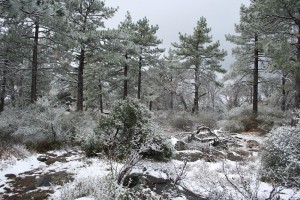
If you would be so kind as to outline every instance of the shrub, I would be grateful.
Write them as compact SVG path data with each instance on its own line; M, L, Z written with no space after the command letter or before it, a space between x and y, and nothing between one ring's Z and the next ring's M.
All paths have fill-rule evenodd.
M240 107L234 108L229 111L225 120L219 122L219 126L228 131L237 132L256 130L259 130L265 133L269 132L273 127L275 127L283 125L287 123L289 119L285 117L283 112L279 110L275 110L271 108L264 106L260 106L258 112L258 116L253 115L251 106L242 106L244 107Z
M172 147L171 142L167 142L170 140L168 140L164 137L160 135L155 135L151 138L148 138L151 140L147 142L148 146L145 151L141 153L144 158L151 158L159 161L163 161L167 159L171 158L172 154Z
M200 111L198 115L197 115L195 119L194 124L198 125L202 124L212 129L217 127L217 123L219 118L219 114L215 113L217 112L210 111L212 112L204 111Z
M265 150L264 150L262 158L263 170L263 174L267 180L271 180L286 186L291 186L300 187L300 137L300 126L299 124L295 127L284 126L274 129L269 133L264 146Z
M194 125L192 118L190 114L186 112L182 112L175 115L173 112L170 120L171 125L176 128L184 131L188 131L192 130L192 129Z
M195 125L204 125L211 128L217 128L218 114L214 112L202 111L201 111L197 114L192 114L187 112L173 113L173 112L169 114L170 122L171 125L176 128L180 130L187 131L192 131Z
M78 117L71 117L76 114L67 113L64 107L56 104L56 99L51 96L44 96L46 97L39 98L36 103L23 108L7 108L1 115L7 116L0 121L0 133L6 133L1 135L6 135L4 141L8 143L23 143L30 149L40 152L44 152L52 149L61 147L63 145L68 144L75 139L76 125L81 124Z
M165 139L157 139L162 137L156 135L154 126L151 121L151 113L137 100L129 98L125 100L116 102L111 112L107 115L101 115L98 126L95 130L95 135L91 139L93 145L95 144L92 151L96 151L100 150L105 152L110 157L123 160L130 154L132 150L138 151L145 154L148 151L156 151L157 154L152 153L147 155L158 156L160 160L163 156L162 152L166 152L170 145L168 146ZM167 152L164 156L168 156Z

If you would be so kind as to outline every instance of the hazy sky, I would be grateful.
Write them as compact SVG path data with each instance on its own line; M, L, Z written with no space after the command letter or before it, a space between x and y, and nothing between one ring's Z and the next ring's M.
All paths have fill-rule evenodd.
M119 23L125 19L126 12L129 11L134 21L147 17L152 25L158 25L159 29L157 33L158 37L164 41L162 47L167 49L171 47L171 43L179 41L178 36L178 32L183 33L191 34L201 16L206 17L208 25L211 29L211 34L213 37L213 41L219 40L222 48L228 51L228 55L223 63L223 66L228 69L234 60L230 55L233 45L225 40L225 34L234 33L234 24L239 22L239 12L241 4L249 5L249 0L105 0L107 6L114 7L119 7L119 9L115 16L106 23L106 27L116 27Z

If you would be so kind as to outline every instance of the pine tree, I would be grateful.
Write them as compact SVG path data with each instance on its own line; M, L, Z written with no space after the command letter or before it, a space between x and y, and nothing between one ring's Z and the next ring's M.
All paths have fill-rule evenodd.
M188 70L193 72L192 82L194 86L194 98L192 112L194 113L199 111L199 98L207 93L200 94L200 87L204 79L207 81L215 81L215 72L224 73L226 71L220 67L219 62L222 61L226 54L225 50L220 50L219 47L220 46L219 42L212 43L212 37L208 35L211 29L207 27L206 19L203 17L201 17L196 26L192 35L183 34L179 33L180 44L174 43L173 45L175 48L176 55L180 57L186 68Z
M130 13L128 12L126 16L125 15L125 20L120 24L118 28L120 32L119 42L120 48L120 53L123 59L122 64L124 66L123 73L123 99L126 99L128 95L129 85L129 80L133 78L134 77L129 77L130 67L134 66L135 64L134 58L138 55L138 45L134 43L135 41L135 34L137 30L137 26L132 20Z
M30 78L30 100L32 104L37 100L37 96L41 94L41 89L45 84L37 84L42 82L45 77L41 77L44 72L42 72L43 65L49 65L44 63L48 58L50 54L49 50L52 49L49 45L49 40L53 34L50 26L57 16L56 14L57 2L52 1L30 0L17 0L15 1L6 1L1 9L4 21L3 25L6 29L8 33L4 42L9 50L10 58L14 55L14 59L10 59L10 64L16 66L16 62L13 61L17 59L22 70L26 64L30 62L30 71L31 69ZM28 79L27 75L23 75L24 79ZM31 52L27 51L31 48ZM13 49L17 47L19 49Z
M137 87L138 89L137 94L137 98L141 100L142 88L142 68L147 66L148 67L155 65L155 63L158 61L159 55L165 50L160 48L157 46L163 42L157 38L156 33L159 28L157 25L155 26L149 24L149 20L146 17L136 22L138 23L136 25L137 28L134 39L134 43L139 46L138 67L138 80Z
M104 27L104 20L109 18L113 16L116 10L117 9L106 7L104 2L100 0L66 0L65 2L67 13L67 24L68 28L65 33L68 37L68 44L76 55L78 61L77 76L77 111L83 111L84 93L84 77L85 65L90 63L87 57L88 55L92 55L97 49L93 44L101 39L101 31L98 30Z
M299 66L300 60L300 4L299 0L254 0L251 5L253 8L252 12L256 13L253 19L256 24L257 29L261 30L265 35L272 38L272 42L282 44L282 55L286 55L284 51L288 50L284 44L288 41L291 47L288 51L291 53L288 60L293 61L293 65L291 69L294 76L295 92L295 107L300 109L300 70ZM286 66L277 66L280 68Z
M232 50L233 55L236 57L237 61L233 66L232 70L237 71L232 73L234 73L241 77L247 78L250 73L252 76L252 101L253 109L252 107L253 114L257 115L258 109L258 94L259 72L259 64L261 60L260 57L262 57L262 50L261 46L259 42L260 34L255 28L252 24L253 13L246 6L242 5L240 11L240 24L235 25L235 31L240 35L226 35L226 39L231 42L237 45L239 45ZM249 66L253 65L253 68L249 67Z

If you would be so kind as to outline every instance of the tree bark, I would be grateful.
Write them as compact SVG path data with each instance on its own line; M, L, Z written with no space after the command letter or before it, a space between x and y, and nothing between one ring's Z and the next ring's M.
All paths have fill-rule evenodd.
M152 111L153 105L153 101L150 101L149 104L149 110Z
M281 88L282 92L282 97L281 106L281 110L284 111L286 110L286 95L287 97L286 92L285 86L286 84L285 76L283 73L282 80L282 90Z
M174 93L172 90L170 93L170 109L173 110L174 108Z
M138 91L137 98L140 99L141 99L141 91L142 77L142 56L140 56L139 59L139 64L138 79Z
M127 63L125 63L124 68L124 81L123 85L124 83L123 90L123 99L125 100L127 98L128 94L128 67ZM125 56L126 61L128 60L128 56L126 53Z
M258 73L259 55L259 50L257 45L258 41L258 37L259 36L255 35L255 44L254 57L254 61L253 78L253 94L252 98L253 98L252 102L253 106L253 114L255 114L255 116L258 112Z
M2 81L1 86L1 90L0 105L0 113L4 111L5 102L6 90L7 78L6 80L7 70L8 61L7 60L3 61L5 62L5 66L4 67Z
M83 75L84 69L85 55L85 51L82 47L81 50L79 60L78 77L77 95L77 111L83 111L83 92L84 86Z
M199 65L196 65L194 71L195 75L194 73L195 79L194 88L195 92L194 97L194 101L192 111L192 113L198 112L199 110Z
M296 91L295 100L295 106L298 110L300 107L300 65L299 67L300 63L300 21L299 19L296 23L298 27L299 33L298 31L298 36L297 36L298 38L296 47L297 49L297 60L298 66L296 70L295 79L295 87Z
M188 110L187 104L183 96L184 95L180 95L180 99L183 105L185 110Z
M37 80L38 62L38 54L39 36L39 21L38 16L35 22L34 35L33 53L32 62L32 71L31 88L31 96L30 94L31 103L35 103L37 99ZM39 5L39 0L38 3Z
M170 109L173 110L174 108L174 93L171 89L170 94ZM173 81L173 77L171 73L170 81L172 84Z
M100 92L99 96L99 100L100 112L103 113L103 96L102 91L103 93L102 88L102 84L100 79L99 81L99 85L98 85Z

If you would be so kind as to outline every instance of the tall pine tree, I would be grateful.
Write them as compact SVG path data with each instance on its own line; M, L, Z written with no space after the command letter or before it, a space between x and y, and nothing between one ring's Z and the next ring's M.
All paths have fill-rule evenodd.
M175 52L181 59L187 70L191 71L193 72L192 83L194 86L194 97L192 111L194 113L199 111L199 100L201 96L207 93L200 94L200 87L203 81L215 81L215 72L225 73L225 70L221 68L220 62L226 55L225 51L219 49L220 45L219 42L212 43L212 38L209 34L211 29L207 27L206 19L203 17L201 17L196 26L192 35L183 34L179 33L179 37L180 43L174 43Z
M77 70L77 111L83 111L84 93L84 77L85 65L90 62L87 58L88 55L92 55L98 49L93 44L101 39L101 33L100 29L105 27L104 24L104 20L109 18L113 16L116 10L115 8L106 7L104 1L98 0L66 0L65 2L67 14L67 24L68 28L65 33L68 38L68 43L67 45L71 47L72 54L76 56L77 61L78 65Z

